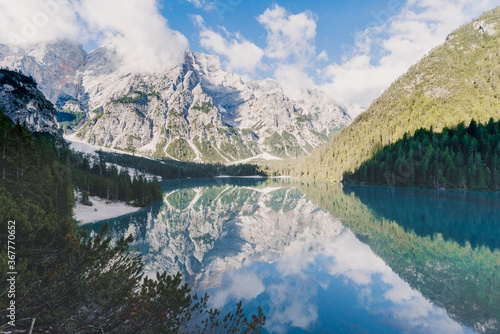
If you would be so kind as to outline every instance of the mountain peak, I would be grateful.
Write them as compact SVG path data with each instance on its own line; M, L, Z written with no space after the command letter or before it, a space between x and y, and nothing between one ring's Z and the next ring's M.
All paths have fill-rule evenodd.
M81 47L65 42L37 46L22 53L14 52L6 47L0 49L0 66L6 64L32 75L40 82L40 88L60 110L75 116L80 122L70 127L81 140L89 143L162 158L171 158L180 160L228 163L270 154L284 158L293 158L306 154L324 142L331 133L348 124L350 119L346 112L323 96L312 92L307 99L298 100L285 92L278 82L272 79L244 81L239 75L225 72L218 56L186 51L183 64L154 71L137 71L136 58L124 58L123 37L117 36L106 44L86 54ZM141 52L134 52L134 57L140 56Z
M185 64L190 70L194 70L205 73L210 72L217 72L222 71L221 63L219 57L215 55L211 55L195 52L194 54L191 50L187 50L185 57Z
M38 84L40 90L44 93L48 100L55 104L60 96L75 94L75 88L72 82L78 69L83 65L87 57L87 53L83 49L81 45L67 41L59 41L55 42L38 44L25 49L4 45L0 45L0 66L19 70L26 75L31 76L35 79Z

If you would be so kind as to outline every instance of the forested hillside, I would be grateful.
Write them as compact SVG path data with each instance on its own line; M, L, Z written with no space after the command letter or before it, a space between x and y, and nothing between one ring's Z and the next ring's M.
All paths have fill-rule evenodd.
M418 129L413 136L409 137L405 134L402 139L393 144L387 146L368 161L364 162L354 173L346 172L343 177L344 181L354 183L364 183L397 186L414 186L432 188L496 190L500 189L500 122L495 122L491 119L486 125L478 124L473 120L467 128L462 122L456 127L451 129L445 128L442 133L435 133L431 130Z
M159 160L124 154L120 154L102 151L99 151L98 154L104 161L143 172L159 176L165 179L186 178L190 177L193 178L224 176L265 176L265 174L258 165L250 164L223 165L219 164L209 164L201 163L183 162L172 160Z
M429 130L432 126L434 132L441 132L445 127L452 128L463 122L468 125L474 117L476 122L486 124L491 117L496 121L500 118L500 7L484 14L472 23L461 27L449 35L446 42L435 49L389 87L370 107L367 111L356 118L352 125L344 129L326 145L315 151L297 167L292 168L291 173L296 176L317 179L341 180L343 173L347 171L353 172L385 146L401 139L406 132L410 137L420 128Z
M127 169L122 169L119 171L116 165L112 165L108 166L102 155L92 161L85 155L73 152L66 149L61 153L61 161L66 161L71 170L71 178L75 187L82 191L85 197L87 193L92 196L96 196L110 200L115 200L124 201L135 206L145 206L154 201L162 199L162 190L157 178L149 180L141 174L137 174L132 177Z

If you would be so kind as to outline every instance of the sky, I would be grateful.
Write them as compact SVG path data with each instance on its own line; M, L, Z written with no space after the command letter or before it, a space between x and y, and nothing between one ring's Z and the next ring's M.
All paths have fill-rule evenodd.
M348 1L324 0L266 1L240 0L0 0L0 42L23 46L60 39L74 40L83 44L86 50L90 51L117 35L121 36L120 52L127 63L138 71L164 70L181 64L187 48L193 51L218 55L225 71L239 74L246 79L274 78L293 96L302 96L313 90L322 91L342 106L349 107L353 116L364 110L399 76L431 50L443 42L448 34L461 25L469 22L485 11L500 5L500 0L352 0Z

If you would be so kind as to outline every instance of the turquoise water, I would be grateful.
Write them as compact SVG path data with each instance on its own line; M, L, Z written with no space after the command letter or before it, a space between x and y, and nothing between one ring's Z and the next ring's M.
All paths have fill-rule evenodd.
M262 307L267 318L265 330L270 333L450 333L499 332L500 314L499 193L462 193L376 187L331 185L280 180L241 178L220 178L163 181L165 199L141 211L109 220L111 236L134 234L134 246L144 254L146 274L152 275L159 270L175 273L179 271L194 290L201 294L209 292L211 306L228 311L234 310L237 301L242 300L246 313L256 312L258 306ZM83 226L91 231L97 231L104 221Z
M348 185L343 187L346 194L352 193L375 212L378 216L387 218L396 221L407 230L413 230L421 236L431 236L439 232L446 239L455 241L462 245L469 243L474 247L486 246L492 249L500 249L500 192L485 192L442 191L406 188L396 188L369 186Z

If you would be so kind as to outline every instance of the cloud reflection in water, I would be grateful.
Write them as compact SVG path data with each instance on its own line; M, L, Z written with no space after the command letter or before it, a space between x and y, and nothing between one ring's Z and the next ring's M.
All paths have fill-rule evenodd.
M286 246L281 257L274 263L255 262L247 263L239 269L225 273L221 288L209 290L214 307L221 308L232 305L237 300L253 300L250 304L262 306L267 313L266 329L273 333L287 333L299 329L306 331L324 330L323 319L319 314L321 308L328 313L328 303L324 300L334 300L345 289L357 292L346 300L342 300L342 305L359 313L353 319L369 316L376 318L384 330L396 333L472 333L472 330L463 327L447 315L446 311L433 305L401 279L366 245L362 243L349 230L344 230L340 235L329 238L309 239L303 238L295 241ZM332 220L329 224L339 224ZM252 290L253 296L247 292Z

